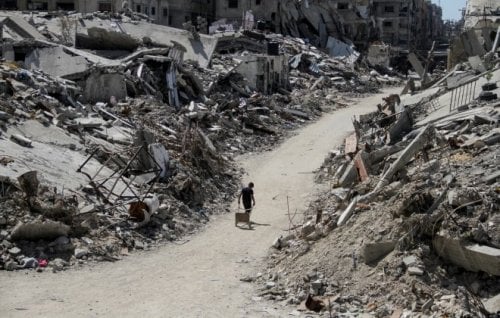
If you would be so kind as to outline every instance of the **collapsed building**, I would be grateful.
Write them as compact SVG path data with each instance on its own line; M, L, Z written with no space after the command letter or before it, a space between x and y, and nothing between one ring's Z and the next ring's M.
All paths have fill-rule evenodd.
M478 57L481 57L488 52L494 52L496 47L495 40L500 27L500 5L496 2L477 0L469 0L465 11L464 18L463 29L459 36L454 39L450 43L450 50L448 60L448 70L454 67L458 64L465 61L475 61L474 64L482 70L484 69L478 63Z
M254 276L243 277L242 281L257 282L260 296L288 305L295 305L297 313L312 314L381 317L496 317L500 311L500 219L499 126L500 62L498 46L500 34L496 33L492 48L448 71L428 74L428 65L421 66L418 88L409 88L414 81L411 77L401 95L389 95L373 107L373 112L353 118L353 133L346 138L343 145L331 151L316 174L316 180L325 188L311 202L304 215L289 213L289 226L273 243L269 253L267 268ZM475 32L464 31L475 37L460 36L460 41L470 47L478 41Z
M42 272L46 266L55 272L76 264L97 261L117 261L132 251L178 240L207 223L213 214L223 213L237 190L240 172L232 162L236 154L271 148L292 130L330 110L346 106L342 96L376 92L380 86L400 83L399 77L380 74L346 57L333 58L302 40L276 34L252 31L221 36L213 36L151 23L147 17L129 11L122 14L97 12L89 14L9 11L0 13L2 28L2 60L0 64L0 125L2 129L0 136L0 196L0 268L7 270L35 268Z
M128 12L158 24L193 30L200 33L214 33L227 31L259 29L306 39L314 46L332 50L332 47L354 47L359 51L367 51L371 45L390 45L390 56L406 56L410 52L425 55L426 50L430 49L434 41L444 41L444 25L442 19L442 11L440 7L425 0L415 0L403 2L394 0L316 1L306 1L288 0L284 1L220 0L205 3L200 1L190 2L175 0L144 1L140 0L130 1L79 1L75 0L30 2L23 0L4 2L4 9L11 9L54 12L59 10L86 13L98 11L111 13Z

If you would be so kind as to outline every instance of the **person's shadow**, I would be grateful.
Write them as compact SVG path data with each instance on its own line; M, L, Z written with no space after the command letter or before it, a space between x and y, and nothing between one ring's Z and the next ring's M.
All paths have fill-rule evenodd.
M256 229L255 225L256 226L269 226L272 224L259 223L252 221L251 220L249 225L247 224L242 225L238 224L235 226L242 230L252 230L252 231Z

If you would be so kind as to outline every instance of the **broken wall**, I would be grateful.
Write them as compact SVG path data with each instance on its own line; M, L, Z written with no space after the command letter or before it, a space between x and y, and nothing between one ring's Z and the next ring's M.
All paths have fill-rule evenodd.
M374 44L368 47L367 59L370 64L374 65L378 65L386 67L390 67L390 46L383 44Z
M52 47L50 48L42 48L36 49L25 58L25 65L31 70L42 70L52 76L63 77L82 73L88 71L89 63L85 58L78 56L74 56L66 53L62 47Z
M281 2L279 7L281 20L281 34L297 37L307 38L313 45L321 47L326 47L329 36L336 38L343 41L347 39L351 40L360 47L364 46L370 34L369 19L363 17L359 11L357 6L350 5L346 2L328 1L319 1L315 2L307 1L298 1L291 0ZM365 6L361 5L359 10L363 10Z
M79 48L107 50L121 50L134 51L140 45L140 41L125 33L96 27L91 27L86 29L86 33L76 33L76 41L75 46Z
M284 55L277 56L257 55L252 55L248 56L242 57L243 62L235 70L247 79L249 87L262 93L269 94L276 92L280 88L288 89L289 83L289 75L288 58Z
M113 96L118 100L126 99L127 93L125 79L124 75L119 73L115 73L103 74L97 72L90 75L87 79L85 83L84 94L84 98L87 103L106 102L110 101L111 96Z
M279 22L279 16L278 12L279 4L279 0L267 0L263 1L247 0L230 1L224 0L215 0L215 20L227 19L229 23L234 23L238 27L242 25L244 12L251 10L254 17L255 21L262 20L270 22L271 26L276 26Z

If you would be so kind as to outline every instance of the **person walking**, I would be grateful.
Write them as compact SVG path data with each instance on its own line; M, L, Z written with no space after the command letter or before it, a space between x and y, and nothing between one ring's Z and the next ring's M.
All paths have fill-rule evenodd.
M255 200L253 188L254 188L254 183L250 182L247 187L244 187L241 191L238 197L238 207L240 207L240 202L243 201L243 206L245 210L245 213L250 213L255 205Z

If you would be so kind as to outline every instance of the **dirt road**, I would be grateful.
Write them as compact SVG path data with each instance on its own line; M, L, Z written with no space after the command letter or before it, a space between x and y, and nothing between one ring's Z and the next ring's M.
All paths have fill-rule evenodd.
M255 185L256 206L252 219L259 224L252 231L235 228L233 215L225 215L213 220L203 232L191 237L188 243L181 245L171 244L156 250L130 256L124 260L112 264L104 263L78 270L71 270L55 274L28 272L0 272L0 317L237 317L275 317L287 314L291 309L274 308L269 304L252 300L255 285L241 282L239 278L256 272L274 239L284 232L288 225L286 197L289 197L291 210L304 210L314 189L313 171L321 165L327 152L339 144L352 128L351 119L353 115L374 110L382 95L376 95L359 101L356 105L327 115L317 122L303 129L274 151L244 158L242 164L248 173L243 182L253 181Z

